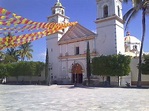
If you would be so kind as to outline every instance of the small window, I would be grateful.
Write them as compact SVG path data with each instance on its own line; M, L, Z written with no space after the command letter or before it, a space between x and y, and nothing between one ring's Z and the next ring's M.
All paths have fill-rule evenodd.
M135 50L137 50L137 45L134 45L133 48Z
M120 18L120 7L118 5L117 9L118 7L118 15Z
M78 54L79 56L79 47L76 47L75 51L77 56Z
M103 15L104 19L106 17L108 17L108 6L106 4L103 9L104 17Z
M62 10L62 15L64 15L64 10Z
M55 10L54 11L53 9L52 14L55 14Z

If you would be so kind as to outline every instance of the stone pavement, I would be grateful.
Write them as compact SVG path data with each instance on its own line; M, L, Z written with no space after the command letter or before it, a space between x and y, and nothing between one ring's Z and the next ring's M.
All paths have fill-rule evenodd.
M121 88L108 88L91 87L89 88L85 87L79 88L81 87L75 87L67 85L64 86L60 85L59 86L55 85L49 86L27 85L0 85L0 111L149 111L149 89Z

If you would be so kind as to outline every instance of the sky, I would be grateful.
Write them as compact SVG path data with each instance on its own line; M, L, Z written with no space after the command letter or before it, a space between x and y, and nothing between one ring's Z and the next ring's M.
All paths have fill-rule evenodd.
M0 7L6 8L9 11L26 18L34 21L41 22L47 22L47 17L52 15L51 12L52 12L51 9L53 7L57 0L0 0ZM60 0L60 1L65 8L65 15L69 17L70 17L70 21L72 22L76 21L80 23L80 24L94 32L96 31L96 26L95 21L97 17L97 9L96 0ZM34 52L33 53L33 61L41 61L45 62L46 42L45 36L44 38L37 40L32 42ZM134 36L140 40L141 40L142 31L141 24L141 13L139 13L132 21L128 26L128 28L124 31L125 35L128 30L132 36ZM145 52L149 52L149 45L148 47L149 39L149 18L146 22L147 29L146 31L146 35L144 45L144 50ZM127 3L129 4L123 4L123 16L131 7L131 3ZM148 15L147 18L149 17Z

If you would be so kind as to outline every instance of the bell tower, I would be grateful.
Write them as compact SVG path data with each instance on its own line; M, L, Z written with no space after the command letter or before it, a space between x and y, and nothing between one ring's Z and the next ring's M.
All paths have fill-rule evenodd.
M59 0L57 0L57 2L52 9L52 14L54 14L58 13L62 15L65 15L65 11L63 6L62 5Z
M123 23L122 6L122 1L124 0L96 0L97 6L97 18L95 22L96 24L97 31L96 44L96 48L97 52L101 55L105 55L120 54L124 54L124 28Z
M69 17L65 16L65 9L62 4L59 0L57 0L57 1L53 7L52 6L51 12L52 10L52 15L48 17L48 22L52 22L61 23L68 23L69 21Z
M61 52L60 47L58 44L58 42L66 32L67 31L69 27L66 28L62 30L59 30L59 31L46 37L46 44L48 49L49 61L50 71L49 71L51 76L51 80L53 81L57 81L58 78L61 71L61 67L60 64L61 64L58 58L59 58ZM48 22L63 23L68 23L69 21L69 17L65 16L65 9L62 4L59 0L57 0L57 1L51 9L51 14L48 18Z

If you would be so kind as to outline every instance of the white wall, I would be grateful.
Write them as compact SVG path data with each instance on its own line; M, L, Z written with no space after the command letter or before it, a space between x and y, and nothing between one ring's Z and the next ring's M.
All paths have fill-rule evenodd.
M60 49L61 49L62 56L65 56L65 54L67 51L69 56L74 56L73 58L61 59L60 61L61 67L60 76L59 76L62 81L66 81L66 77L67 79L68 77L67 81L70 81L71 83L72 76L71 78L72 74L71 72L72 66L73 64L78 63L82 66L83 70L83 79L86 78L86 57L80 57L79 55L75 56L75 47L79 46L80 54L85 54L87 45L87 41L82 41L78 42L67 44L60 45ZM90 50L90 52L92 52L94 48L94 40L89 40Z
M105 55L117 54L116 45L116 39L115 30L116 32L115 25L115 20L110 20L105 22L99 23L97 25L97 34L98 34L96 38L96 49L99 54L102 55L102 54Z
M64 44L59 46L62 54L63 56L67 53L65 52L68 52L68 55L75 55L75 47L79 47L79 50L80 54L85 54L87 46L87 41L79 41L81 42L77 42L66 44ZM90 50L90 52L92 52L94 48L94 40L89 40Z
M117 46L116 44L117 50L117 54L120 54L118 53L123 54L124 54L124 28L123 24L119 22L117 20L115 21L116 23L116 42Z
M137 65L138 67L138 60L140 59L136 58L133 58L131 61L130 65L131 71L129 75L127 76L122 77L121 80L121 85L123 86L127 86L125 85L127 81L129 83L131 84L132 83L136 83L138 79L138 70ZM143 75L142 73L142 83L147 83L149 86L149 75Z
M58 58L60 54L60 49L58 43L58 38L62 36L62 35L55 33L57 34L53 34L48 37L47 38L47 43L49 58L49 63L51 68L50 72L52 76L53 74L53 80L56 80L58 77L60 72L59 68L60 70L60 60L59 62Z

